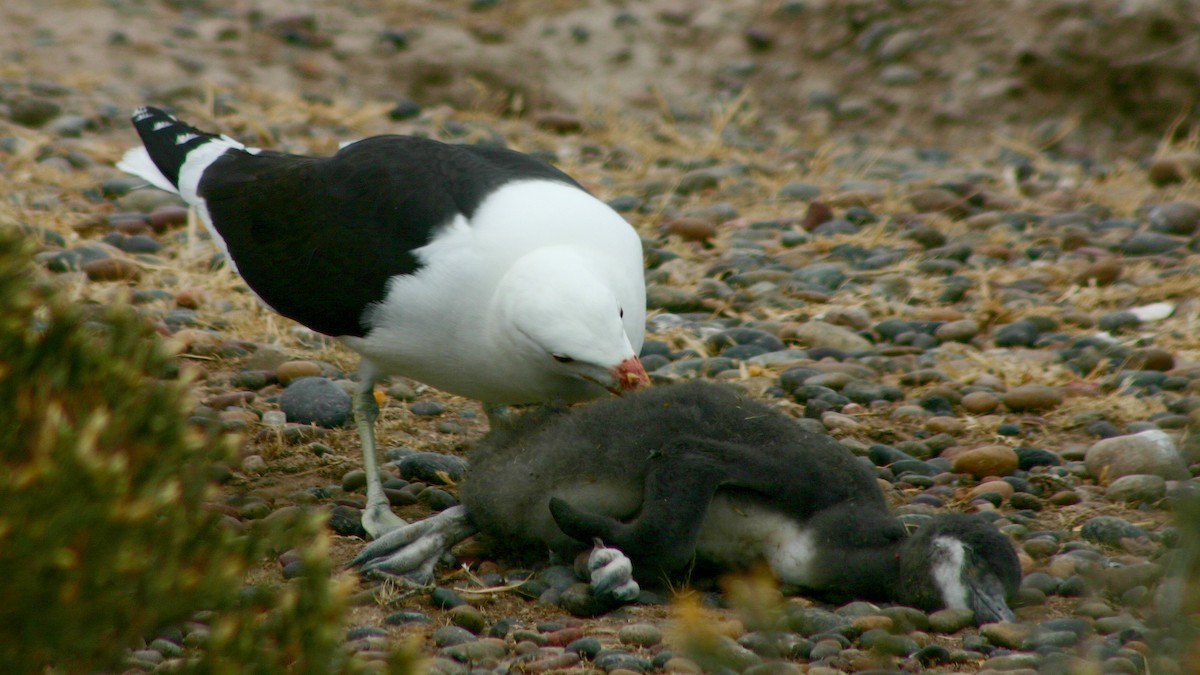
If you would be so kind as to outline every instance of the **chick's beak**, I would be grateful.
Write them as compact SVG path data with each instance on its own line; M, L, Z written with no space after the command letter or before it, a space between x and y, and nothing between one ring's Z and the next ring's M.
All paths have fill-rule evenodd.
M639 358L633 355L619 364L613 372L614 387L610 390L615 394L620 394L649 385L650 379Z

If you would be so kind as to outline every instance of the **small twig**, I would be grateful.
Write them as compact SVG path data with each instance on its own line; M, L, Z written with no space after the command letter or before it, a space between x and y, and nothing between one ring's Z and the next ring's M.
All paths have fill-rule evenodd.
M1115 60L1110 63L1110 67L1122 67L1135 65L1139 65L1153 61L1174 51L1177 51L1194 43L1200 40L1200 36L1194 36L1156 51L1137 56L1129 57L1123 60Z
M521 586L524 582L517 582L496 586L488 586L469 569L468 565L464 563L460 567L459 572L465 576L471 582L481 587L479 588L455 588L457 592L470 594L485 595L501 593L513 590Z
M492 586L478 589L464 588L460 588L454 589L459 593L479 595L486 595L495 594L512 591L520 587L525 582L513 582L513 583L497 586Z

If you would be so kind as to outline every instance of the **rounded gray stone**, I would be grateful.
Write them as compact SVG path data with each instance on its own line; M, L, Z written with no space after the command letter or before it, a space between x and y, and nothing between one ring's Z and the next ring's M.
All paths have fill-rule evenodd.
M325 377L303 377L295 380L284 390L279 399L280 408L287 416L288 421L297 423L308 424L329 428L338 427L348 423L352 417L352 400L342 387Z
M1005 621L1001 622L986 624L980 628L980 632L992 645L1013 649L1019 648L1024 641L1031 633L1031 628L1025 624Z
M978 335L981 329L979 323L971 319L960 320L948 322L938 327L935 331L935 335L941 342L966 342Z
M778 191L776 197L782 201L807 201L818 198L821 193L820 187L812 183L800 181L792 181L782 186Z
M1106 498L1116 502L1156 502L1164 498L1166 493L1166 480L1160 475L1134 474L1120 477L1112 482L1106 490Z
M817 320L813 320L803 323L795 329L794 337L807 347L828 347L845 351L863 351L871 349L872 345L868 340L851 329Z
M470 663L481 661L485 659L497 659L503 657L507 652L507 646L504 640L496 638L481 638L447 647L443 649L442 653L458 660Z
M638 623L624 626L618 631L618 640L623 644L647 647L655 645L661 642L663 637L661 630L655 625L648 623Z
M1083 539L1095 543L1116 548L1121 547L1121 539L1136 539L1147 536L1147 531L1121 518L1113 516L1097 516L1086 521L1080 529L1080 533Z
M917 651L919 646L914 639L906 635L900 635L892 634L883 629L873 629L863 634L860 639L863 647L879 653L891 656L907 656Z
M1168 480L1182 480L1190 477L1187 467L1170 436L1161 430L1150 430L1135 434L1103 439L1092 445L1085 454L1084 462L1090 474L1096 477L1104 477L1111 481L1124 476L1143 474L1159 476Z
M456 456L430 452L415 452L401 458L397 464L400 470L401 477L407 480L416 480L439 485L454 483L462 479L467 467L467 460Z
M974 611L967 608L951 608L937 611L929 615L930 629L938 633L954 633L973 624Z

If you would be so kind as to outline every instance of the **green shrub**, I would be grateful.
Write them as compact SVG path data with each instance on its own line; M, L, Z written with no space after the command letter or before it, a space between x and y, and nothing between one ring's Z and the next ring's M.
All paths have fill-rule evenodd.
M1163 558L1167 563L1165 576L1159 587L1150 623L1157 628L1157 640L1151 640L1153 651L1150 672L1196 672L1200 662L1200 496L1194 494L1175 500L1172 506L1174 523L1178 540L1175 547Z
M11 232L0 230L0 626L0 661L8 672L88 672L119 667L127 650L202 611L209 628L206 645L176 664L183 671L214 673L328 673L355 670L340 648L347 584L331 581L327 539L318 516L304 513L288 522L269 518L244 535L222 524L222 515L206 506L218 490L210 478L212 464L233 458L231 440L201 433L186 423L189 408L186 383L171 377L176 365L157 339L128 307L113 307L93 314L58 299L48 284L35 284L27 247ZM299 547L310 574L288 584L251 594L242 591L246 573L267 551Z
M309 540L302 557L306 574L279 589L259 589L250 598L243 594L243 603L239 610L220 613L209 621L210 636L198 660L191 663L185 672L208 675L276 675L283 673L319 675L360 672L359 663L348 659L340 646L344 630L343 620L350 584L331 581L331 567L328 555L328 536L320 519L307 518L291 523L287 530L294 538Z

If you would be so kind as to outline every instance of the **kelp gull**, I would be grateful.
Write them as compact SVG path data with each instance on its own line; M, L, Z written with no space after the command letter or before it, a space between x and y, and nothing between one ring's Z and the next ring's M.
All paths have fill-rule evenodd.
M382 376L399 374L451 393L480 400L491 414L494 405L579 401L649 383L638 356L643 340L646 303L640 237L626 221L563 172L531 156L498 147L447 144L428 139L394 135L372 137L349 144L331 157L300 156L249 148L226 136L203 132L158 109L143 106L131 117L144 145L129 151L116 166L180 196L195 208L215 241L248 285L271 309L320 333L336 337L362 356L354 407L368 481L368 501L362 524L373 537L404 523L390 511L380 480L374 440L374 385Z

